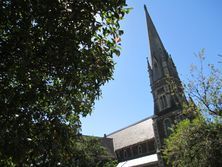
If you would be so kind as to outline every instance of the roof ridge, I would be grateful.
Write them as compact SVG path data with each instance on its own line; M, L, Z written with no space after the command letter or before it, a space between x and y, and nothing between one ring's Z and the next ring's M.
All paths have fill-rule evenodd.
M121 131L128 128L140 123L146 120L150 119L154 117L154 115L147 117L141 120L129 125L125 127L115 131L109 134L107 134L107 138L108 137L111 135Z

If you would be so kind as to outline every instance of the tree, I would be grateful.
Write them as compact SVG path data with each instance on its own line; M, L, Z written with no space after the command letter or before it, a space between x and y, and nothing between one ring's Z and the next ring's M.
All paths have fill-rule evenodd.
M185 166L196 167L208 166L211 167L218 166L222 166L222 162L221 158L222 154L222 105L221 101L222 97L222 78L221 71L212 65L207 65L210 69L208 73L204 67L204 49L198 55L200 59L200 69L193 68L192 73L192 78L189 82L185 88L190 99L184 106L183 110L185 114L194 113L195 118L191 120L187 119L182 121L178 124L172 129L172 134L165 141L166 145L164 151L164 155L166 160L169 165L176 167L181 167Z
M192 77L187 85L186 88L188 96L192 97L192 98L196 103L202 114L207 114L211 116L212 118L221 117L222 115L222 71L221 71L212 64L208 64L208 68L204 66L204 62L205 58L204 54L204 50L202 50L197 56L199 57L200 61L200 68L195 67L197 66L192 66L191 77Z
M195 167L202 167L206 166L210 167L221 166L222 164L221 155L222 157L222 127L220 123L207 122L203 119L197 118L191 121L189 120L184 120L178 124L170 137L166 141L166 148L164 151L168 164L170 164L174 167L182 167L186 166Z
M76 150L75 146L78 139L81 122L78 117L91 113L95 99L101 95L100 87L111 79L114 67L113 54L120 55L119 45L115 40L124 33L120 28L119 22L128 11L125 0L112 1L84 0L40 0L36 1L24 0L15 1L11 0L4 0L0 2L0 69L0 110L0 157L1 161L6 160L11 160L17 166L72 166L72 161Z
M76 150L77 155L75 157L74 163L76 167L87 167L85 166L94 167L114 167L117 165L115 160L114 159L113 155L110 155L108 151L101 143L101 138L88 136L84 136L77 142L76 143L77 152Z

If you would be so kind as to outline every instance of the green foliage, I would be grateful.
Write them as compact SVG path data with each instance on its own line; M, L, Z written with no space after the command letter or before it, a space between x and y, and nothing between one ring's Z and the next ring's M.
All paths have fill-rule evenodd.
M222 157L222 128L221 124L210 122L206 122L205 119L197 118L192 121L188 120L184 120L178 124L170 137L166 141L166 147L164 151L165 158L167 159L168 164L170 164L174 167L182 167L186 166L195 167L203 167L207 166L210 167L221 166L222 164L221 155Z
M91 113L94 102L101 94L100 87L112 78L113 71L114 67L113 56L115 54L119 55L120 51L119 45L114 40L123 33L120 29L119 22L128 11L125 0L114 1L82 0L78 1L72 0L40 0L36 1L24 0L15 1L9 0L3 0L0 4L0 67L1 71L0 76L0 128L0 151L6 160L12 158L12 162L19 166L72 166L73 157L75 157L75 147L76 137L79 133L81 123L79 117Z
M114 162L112 158L108 153L106 149L101 145L101 143L100 139L93 137L87 136L83 136L85 137L81 137L76 143L76 151L77 155L75 157L74 163L76 167L106 167L104 166L110 167L114 167Z
M206 68L204 68L204 51L202 50L198 56L200 59L200 69L194 68L192 69L191 78L188 85L184 86L189 98L188 102L184 104L183 109L185 115L191 115L196 117L190 120L187 119L182 121L175 126L172 131L172 134L165 140L166 144L164 151L164 155L166 160L168 164L174 167L182 167L186 166L195 167L203 167L207 166L209 167L222 166L222 162L221 158L222 154L222 119L221 115L222 111L222 105L221 101L222 97L222 78L221 71L217 69L212 65L208 65L210 68L210 72L206 73Z
M15 167L15 165L12 161L12 158L11 157L7 158L6 158L3 156L2 155L0 152L0 166L7 167Z
M118 161L114 160L112 160L107 162L102 166L105 167L116 167L118 165Z

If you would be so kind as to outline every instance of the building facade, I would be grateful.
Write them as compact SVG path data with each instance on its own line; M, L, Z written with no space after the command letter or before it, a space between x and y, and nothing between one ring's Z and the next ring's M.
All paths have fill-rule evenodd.
M118 167L129 167L133 166L140 167L162 167L166 166L165 162L163 161L161 151L163 147L164 140L170 133L170 129L171 125L179 121L182 116L181 112L182 108L182 104L186 101L176 67L171 56L167 52L160 38L149 14L147 10L146 6L144 6L146 18L148 33L150 52L150 59L147 61L150 84L152 92L154 104L154 115L138 122L125 128L119 130L108 135L107 134L107 138L113 139L113 146L115 154L119 162Z

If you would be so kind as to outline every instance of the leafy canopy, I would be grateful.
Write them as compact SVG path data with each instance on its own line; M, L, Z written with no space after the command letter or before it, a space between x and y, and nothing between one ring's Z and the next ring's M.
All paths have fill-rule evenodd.
M79 115L85 116L91 112L95 99L101 95L100 87L112 78L114 66L113 58L113 54L120 55L120 49L116 39L124 32L120 28L119 22L128 11L125 0L119 0L115 1L107 0L93 0L89 1L85 0L40 0L36 1L26 0L12 1L14 0L2 0L0 4L0 67L1 71L0 76L0 128L0 158L7 160L11 158L14 163L21 166L54 166L58 165L63 166L70 166L75 150L75 139L79 133L80 124Z
M210 166L208 167L221 166L222 164L221 158L222 154L222 144L221 146L222 138L222 128L221 124L209 122L199 118L197 118L192 121L186 120L183 121L178 124L170 137L166 141L167 146L164 152L168 163L175 167L182 167L186 166L195 167Z

